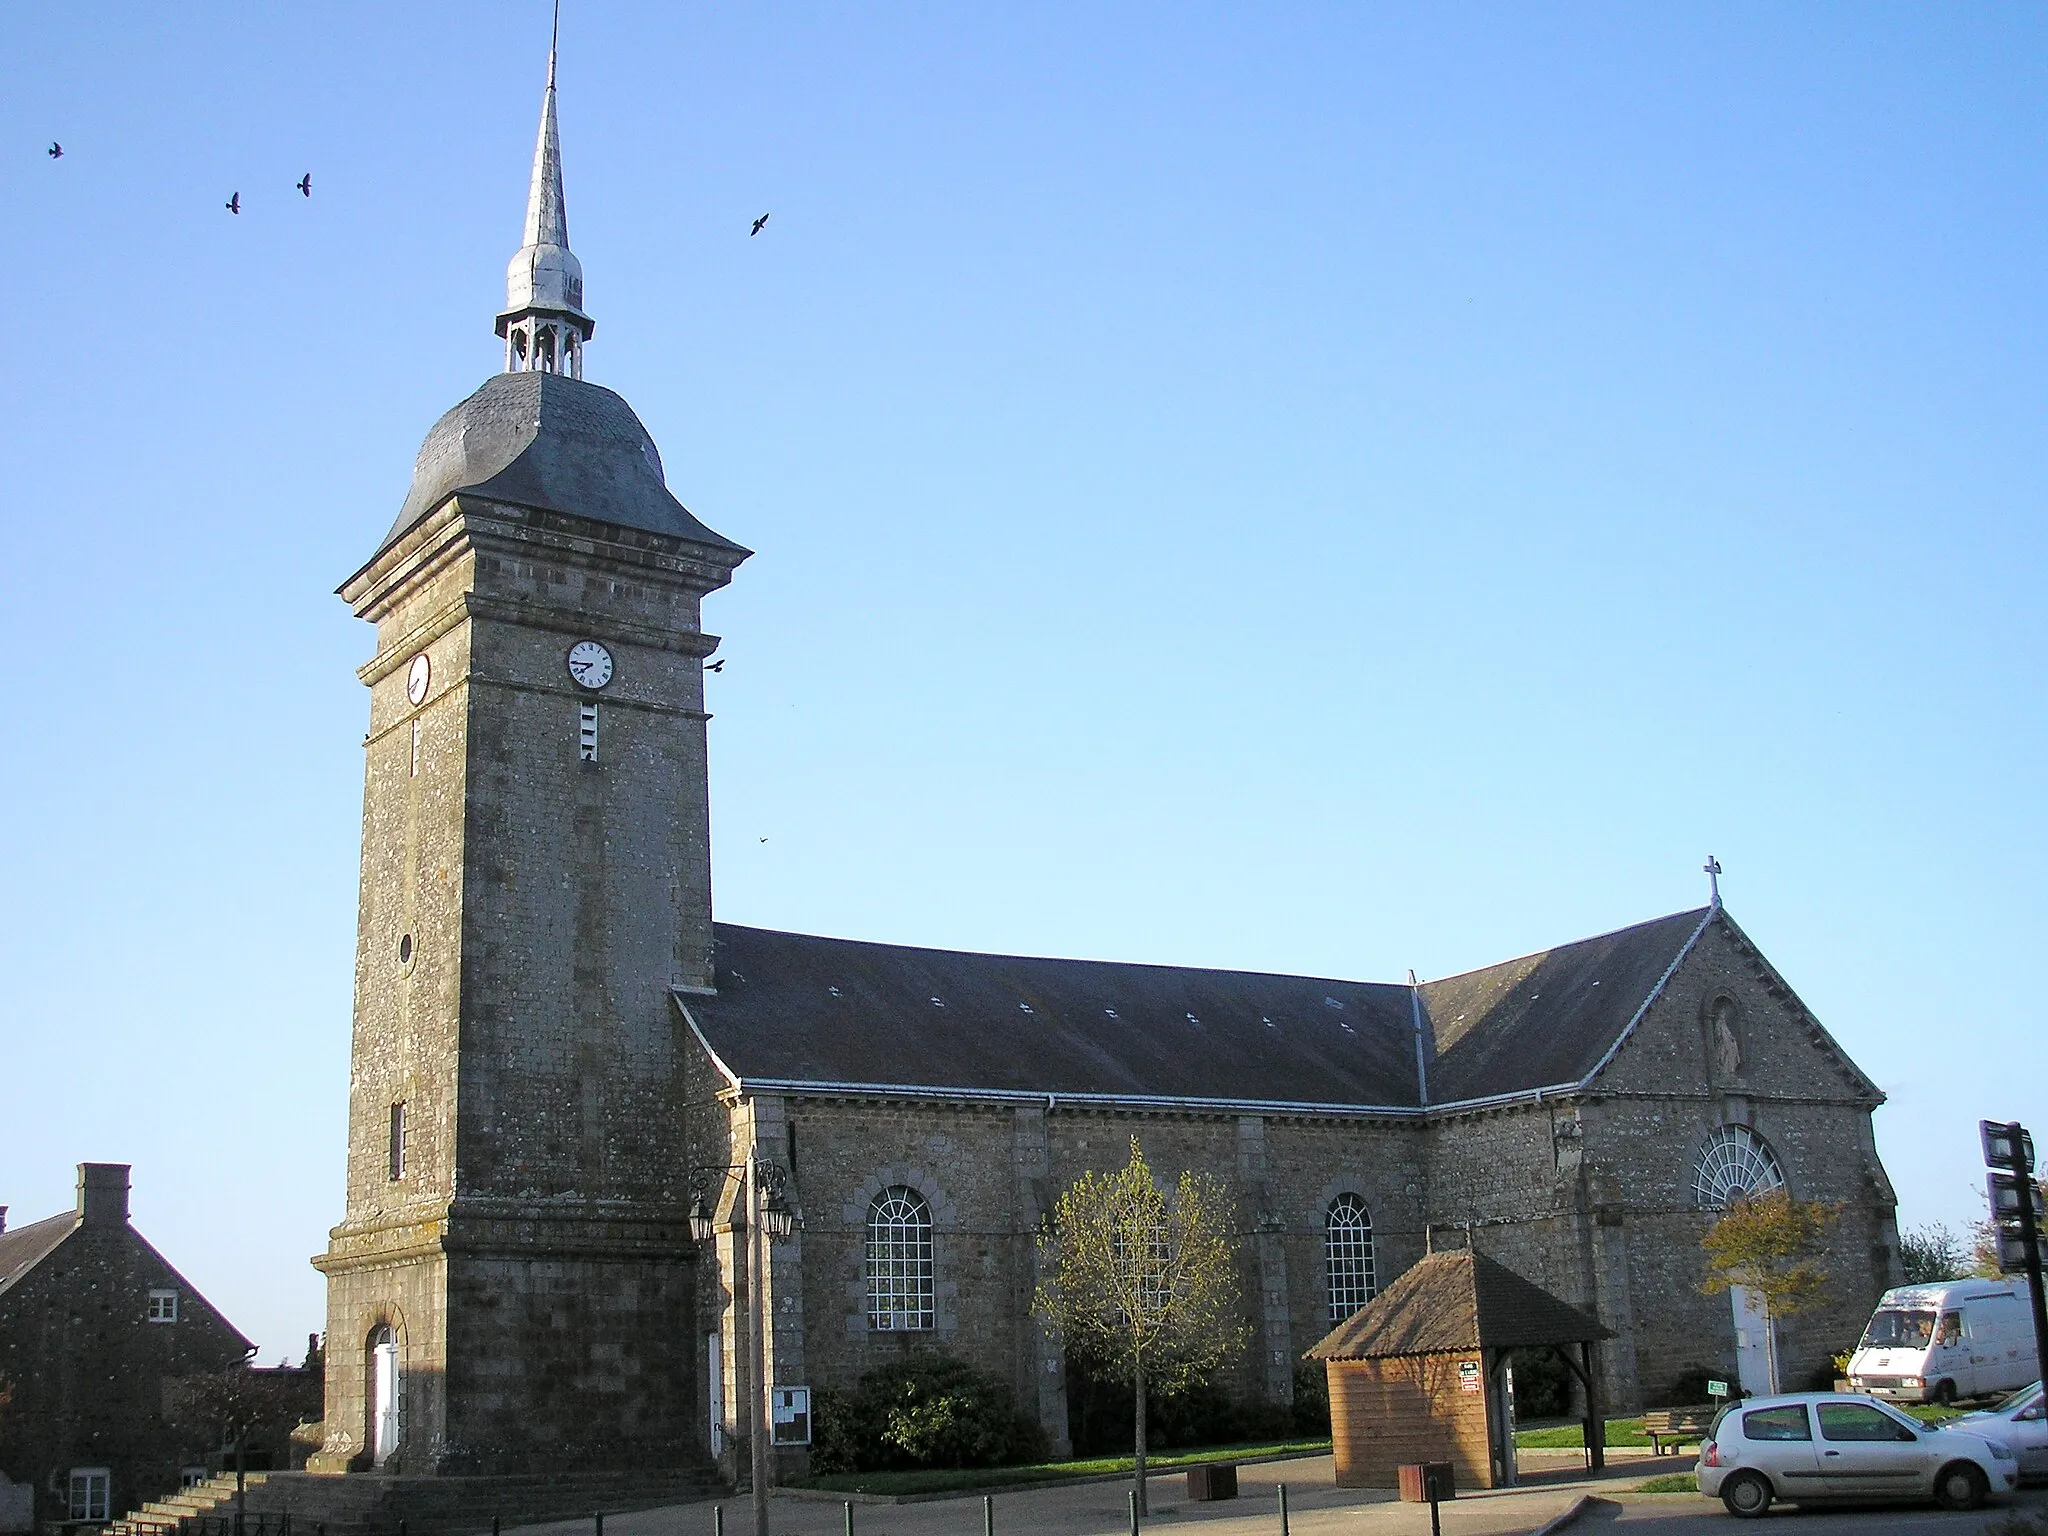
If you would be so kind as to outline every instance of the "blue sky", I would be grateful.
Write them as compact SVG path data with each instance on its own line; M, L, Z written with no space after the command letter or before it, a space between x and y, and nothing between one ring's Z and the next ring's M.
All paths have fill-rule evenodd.
M706 614L731 660L712 682L716 905L726 919L900 942L1389 978L1438 976L1699 903L1712 850L1732 912L1890 1098L1878 1134L1908 1224L1977 1214L1976 1117L2045 1117L2035 957L2041 929L2046 15L2024 6L699 6L569 3L561 105L571 231L598 323L588 373L635 404L691 509L758 553ZM67 1207L77 1160L133 1161L138 1224L274 1358L325 1324L313 1255L340 1211L367 632L331 593L389 525L426 428L500 364L491 324L517 234L544 66L546 5L9 8L0 15L0 157L12 316L0 386L0 645L11 658L0 769L0 1197L17 1223Z

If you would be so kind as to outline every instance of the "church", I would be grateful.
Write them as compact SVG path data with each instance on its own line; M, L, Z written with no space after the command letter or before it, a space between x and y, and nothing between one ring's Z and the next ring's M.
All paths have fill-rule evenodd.
M1761 1325L1740 1296L1706 1295L1701 1233L1736 1193L1778 1187L1837 1206L1827 1304L1778 1327L1785 1382L1799 1387L1848 1344L1898 1267L1893 1195L1872 1137L1879 1092L1709 890L1707 904L1446 979L1379 982L939 951L718 923L710 879L704 601L734 578L750 551L696 519L669 486L655 441L623 398L584 377L595 327L567 230L551 53L524 232L496 323L504 366L427 433L404 506L339 593L376 634L359 676L369 692L344 1213L317 1265L328 1282L326 1438L312 1469L433 1475L748 1464L749 1294L759 1288L768 1386L842 1389L908 1350L944 1350L1007 1382L1056 1448L1070 1443L1067 1365L1032 1313L1038 1234L1059 1194L1085 1169L1121 1166L1135 1134L1161 1177L1206 1170L1231 1190L1250 1345L1228 1386L1239 1399L1289 1402L1304 1351L1452 1235L1611 1328L1597 1362L1607 1403L1666 1403L1681 1377L1732 1374L1760 1386ZM778 1451L777 1477L802 1472L801 1451Z

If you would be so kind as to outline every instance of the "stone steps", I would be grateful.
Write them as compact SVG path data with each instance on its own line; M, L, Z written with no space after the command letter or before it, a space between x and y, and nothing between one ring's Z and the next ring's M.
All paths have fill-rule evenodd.
M288 1514L290 1536L397 1536L403 1521L406 1536L452 1536L490 1530L494 1515L506 1525L643 1509L710 1498L724 1489L709 1461L670 1471L642 1473L564 1472L483 1477L280 1473L247 1474L245 1536L279 1536ZM107 1526L105 1536L213 1536L230 1532L235 1509L235 1478L228 1473L151 1504Z

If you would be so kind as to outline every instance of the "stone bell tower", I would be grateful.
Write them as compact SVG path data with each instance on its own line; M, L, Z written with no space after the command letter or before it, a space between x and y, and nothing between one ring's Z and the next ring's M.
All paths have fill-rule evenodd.
M404 507L372 558L339 592L376 630L375 655L358 673L370 691L344 1217L316 1265L328 1276L327 1439L313 1469L461 1473L675 1466L694 1442L696 1324L680 1045L669 990L708 988L712 964L703 662L718 642L700 628L700 603L749 553L698 522L668 490L656 446L624 399L581 378L591 331L564 210L552 48L525 231L498 322L507 368L444 416L426 437Z

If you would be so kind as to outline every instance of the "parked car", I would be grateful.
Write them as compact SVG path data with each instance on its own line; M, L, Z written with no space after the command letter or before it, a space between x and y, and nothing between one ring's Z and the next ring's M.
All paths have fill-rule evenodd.
M1953 1403L1956 1399L2009 1393L2037 1375L2038 1361L2030 1302L2024 1280L1971 1280L1895 1288L1883 1294L1849 1362L1848 1377L1857 1391L1897 1401Z
M2002 1438L1971 1429L1924 1426L1868 1395L1816 1393L1746 1399L1723 1410L1701 1450L1697 1475L1702 1494L1719 1497L1731 1514L1742 1517L1762 1516L1776 1500L1803 1503L1831 1500L1876 1501L1932 1499L1948 1508L1975 1509L1990 1493L2009 1493L2020 1481L2015 1453Z
M2044 1403L2042 1384L2037 1381L2012 1394L1993 1409L1964 1416L1950 1422L1955 1427L2005 1441L2015 1452L2021 1479L2048 1479L2048 1403Z

